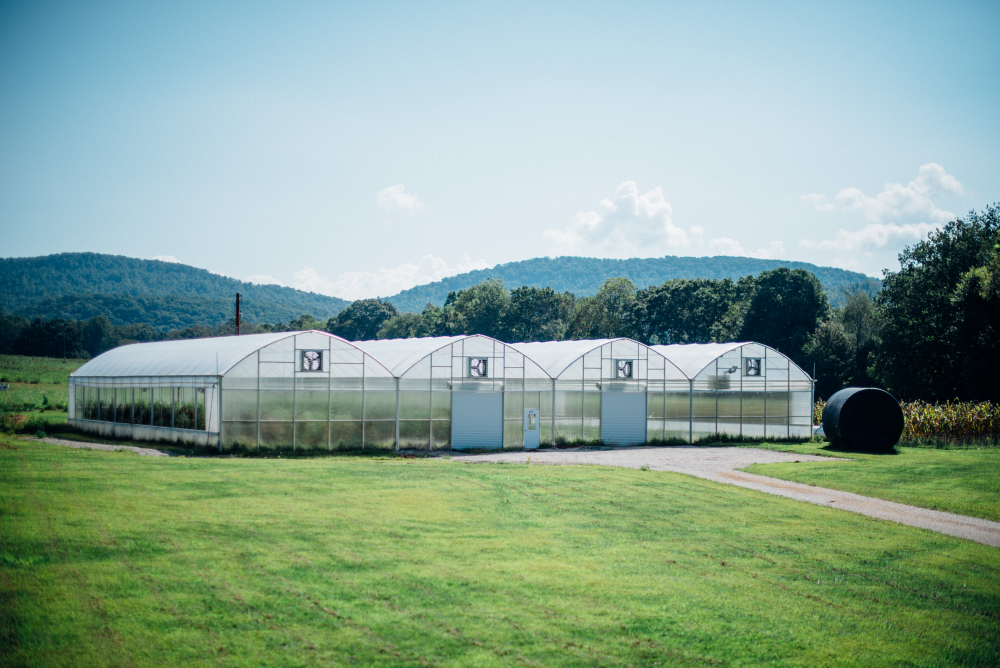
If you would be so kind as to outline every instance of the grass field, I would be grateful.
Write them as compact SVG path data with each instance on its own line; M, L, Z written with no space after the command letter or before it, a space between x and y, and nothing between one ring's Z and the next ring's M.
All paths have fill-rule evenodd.
M806 454L833 455L853 459L848 462L816 462L756 464L745 470L751 473L845 491L942 511L1000 521L1000 448L970 449L966 448L942 449L897 447L896 454L875 455L832 450L827 443L771 444L763 447Z
M43 420L57 424L66 424L65 408L68 400L68 378L71 373L82 366L86 361L74 359L67 360L39 357L31 357L8 355L0 355L0 382L8 384L9 388L7 392L0 393L0 401L18 407L27 419L35 415L37 420ZM44 406L50 410L39 411Z
M1000 658L1000 550L922 530L670 473L596 467L465 464L446 460L340 457L309 459L149 458L9 440L0 448L0 619L2 665L60 666L569 665L997 665Z

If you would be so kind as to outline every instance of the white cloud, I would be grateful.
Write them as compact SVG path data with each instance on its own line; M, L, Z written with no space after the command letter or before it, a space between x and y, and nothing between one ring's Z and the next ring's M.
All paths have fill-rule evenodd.
M158 260L163 262L176 263L181 263L175 256L171 255L158 255L151 258L154 260Z
M768 247L763 249L759 249L753 254L750 256L765 259L781 259L785 252L782 241L771 241Z
M745 250L741 243L734 239L723 237L711 239L708 245L711 252L717 255L742 256L753 257L764 259L783 259L785 252L782 242L777 240L770 242L769 247L759 249L755 252L749 252Z
M242 281L260 285L282 285L281 282L272 276L266 275L255 274L253 275L245 276Z
M423 208L424 204L415 194L407 193L403 185L394 185L386 188L379 192L377 198L379 207L387 211L397 211L412 212L417 210Z
M856 187L844 188L831 201L821 194L802 195L800 199L823 211L829 211L839 208L844 210L861 212L868 220L877 223L893 220L925 218L938 223L950 222L956 215L938 207L930 198L945 193L963 194L963 187L955 177L946 173L943 167L935 163L928 163L919 168L917 177L905 185L898 183L887 183L879 194L870 197Z
M334 296L350 300L393 295L403 290L465 272L489 267L484 260L474 261L466 255L460 263L450 267L444 259L431 255L425 255L418 264L405 263L396 267L382 268L372 271L348 272L331 280L321 275L312 268L307 267L294 274L295 281L291 286L299 289Z
M553 253L557 255L583 253L607 257L650 257L685 250L695 243L701 243L704 232L701 227L695 226L686 231L672 223L672 206L666 201L660 186L640 196L636 182L629 181L619 185L614 199L603 199L597 209L577 213L567 227L546 229L542 236L551 243Z
M838 230L834 238L818 241L803 238L799 246L813 250L829 250L845 252L869 251L873 249L895 248L905 243L915 243L925 238L929 232L940 227L936 224L921 223L900 225L875 223L868 225L859 231Z
M818 210L823 211L835 210L836 206L828 201L826 196L822 194L815 193L803 195L799 199L811 204Z
M714 239L709 242L709 249L715 254L733 256L745 256L747 254L741 243L733 239L723 237Z

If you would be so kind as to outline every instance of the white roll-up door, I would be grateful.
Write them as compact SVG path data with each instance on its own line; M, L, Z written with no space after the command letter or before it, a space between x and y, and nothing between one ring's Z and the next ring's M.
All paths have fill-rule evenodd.
M503 398L500 392L457 392L452 394L452 449L478 448L501 449L503 441Z
M601 395L601 438L606 444L619 446L640 444L646 442L646 392L606 392Z

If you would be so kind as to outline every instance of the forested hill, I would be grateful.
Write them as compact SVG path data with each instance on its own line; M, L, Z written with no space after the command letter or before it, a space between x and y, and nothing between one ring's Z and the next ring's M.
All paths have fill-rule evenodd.
M255 285L182 264L93 253L65 253L33 258L0 258L0 308L7 312L42 317L70 317L77 319L103 314L117 324L148 323L160 327L219 324L233 315L232 303L237 292L242 293L246 318L259 322L286 321L307 313L323 319L342 311L349 303L341 299L274 285Z
M873 295L881 286L881 281L860 273L829 267L822 267L808 263L726 256L706 257L667 256L659 258L617 260L575 257L541 258L498 265L490 269L468 272L404 291L386 299L401 311L420 312L428 302L441 307L450 291L460 291L489 278L502 279L509 289L523 286L550 287L559 292L570 291L578 297L593 295L608 277L627 277L640 288L657 285L674 278L733 279L781 267L802 268L816 275L834 305L838 305L848 290L858 286Z

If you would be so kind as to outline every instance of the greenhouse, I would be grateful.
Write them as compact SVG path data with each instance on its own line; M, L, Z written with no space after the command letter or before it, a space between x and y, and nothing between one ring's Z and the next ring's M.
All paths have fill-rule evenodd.
M808 437L811 433L812 379L780 352L755 343L648 346L629 339L592 340L509 344L481 335L350 342L323 331L260 334L124 345L96 357L71 375L69 382L70 424L84 430L116 438L183 443L220 449L321 451L364 449L526 449L584 441L620 445L663 442L690 442L718 433L759 437Z

